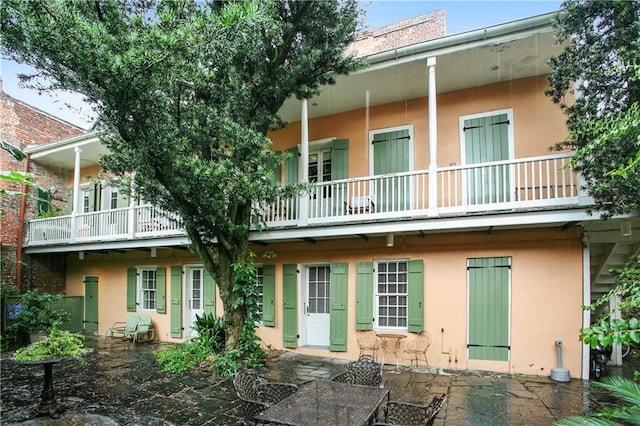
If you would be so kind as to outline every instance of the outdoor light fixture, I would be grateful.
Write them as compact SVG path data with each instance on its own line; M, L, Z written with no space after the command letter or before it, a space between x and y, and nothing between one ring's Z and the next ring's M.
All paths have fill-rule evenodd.
M620 223L620 230L621 236L631 236L632 234L632 224L631 220L626 219L628 220L622 220Z
M154 258L157 256L157 252L155 247L153 247L149 250L151 251L150 255L153 259Z
M263 258L268 259L274 259L277 257L277 253L273 251L267 251L262 254L262 256Z
M389 247L393 247L394 245L394 234L388 234L386 237L386 246Z
M78 256L79 260L84 260L84 251L83 253L82 251L78 253Z

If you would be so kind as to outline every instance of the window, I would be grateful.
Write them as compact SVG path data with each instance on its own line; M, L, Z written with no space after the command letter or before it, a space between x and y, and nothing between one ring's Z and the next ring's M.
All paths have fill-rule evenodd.
M83 190L82 193L82 213L86 213L91 211L91 197L93 193L89 190Z
M203 283L202 281L203 269L193 269L191 272L191 309L194 310L198 310L203 309L202 298L202 293Z
M50 215L51 211L51 193L47 190L38 188L36 192L36 215L38 218L42 217L46 217Z
M309 182L326 182L331 181L331 151L328 150L311 153L309 156L309 163L308 170ZM327 198L331 196L331 186L325 186L323 192L323 198Z
M407 329L408 279L408 261L381 261L376 263L375 282L375 300L377 315L378 327L382 328L403 329Z
M157 276L155 268L144 268L139 270L139 279L141 307L142 310L156 310L157 302Z
M330 268L326 266L309 267L309 280L308 313L326 314L330 313Z
M260 266L256 266L256 285L258 297L257 306L258 304L258 318L262 323L263 317L263 308L264 300L263 302L264 292L264 270L263 266L259 265Z

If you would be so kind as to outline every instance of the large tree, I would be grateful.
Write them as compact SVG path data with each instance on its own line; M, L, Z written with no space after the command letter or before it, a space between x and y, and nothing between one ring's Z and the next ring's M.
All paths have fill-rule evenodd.
M243 326L252 313L251 253L247 245L250 229L255 220L255 201L272 201L281 191L273 176L282 158L270 150L266 132L283 124L276 113L288 97L309 98L323 85L333 83L337 75L346 74L360 65L358 61L343 54L359 27L359 10L356 0L293 1L287 0L225 1L159 0L3 0L1 7L2 52L12 60L31 65L49 82L46 88L79 91L97 108L102 140L111 151L102 161L105 170L119 176L132 175L136 192L144 199L180 215L195 251L216 281L224 307L227 332L227 350L239 347ZM42 81L26 75L24 80L37 85Z
M616 0L606 1L567 0L563 3L555 21L558 42L566 44L566 49L557 57L550 59L552 70L548 78L550 87L547 93L566 113L570 137L559 145L577 150L572 166L584 177L588 191L595 199L597 208L606 216L629 213L640 208L640 168L627 166L633 165L640 151L639 137L640 131L637 125L637 109L631 109L640 99L640 82L638 78L637 68L640 55L640 3L636 1ZM624 173L615 173L623 169Z

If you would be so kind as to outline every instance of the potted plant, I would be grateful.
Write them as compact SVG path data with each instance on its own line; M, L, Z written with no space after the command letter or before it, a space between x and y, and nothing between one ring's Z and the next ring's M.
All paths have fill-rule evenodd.
M22 294L20 298L19 310L16 314L16 319L12 320L12 324L7 328L18 333L28 333L32 342L40 337L49 333L55 325L63 322L69 318L70 312L54 305L64 297L61 295L55 295L47 293L41 293L36 290L31 290Z

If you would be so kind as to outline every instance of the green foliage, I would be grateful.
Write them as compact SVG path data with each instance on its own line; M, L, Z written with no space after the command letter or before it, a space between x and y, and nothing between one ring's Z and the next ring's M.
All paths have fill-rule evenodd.
M640 3L636 1L602 1L568 0L563 3L562 8L556 19L556 35L559 42L567 44L565 49L559 56L549 60L552 71L548 77L550 86L546 93L566 112L570 137L558 146L577 150L572 165L585 179L588 191L595 199L597 208L606 216L628 213L640 208L640 170L637 166L640 156L640 129L638 125L638 102L640 98L640 83L638 79L638 59L640 55Z
M640 310L640 256L635 256L626 264L625 268L611 271L618 284L606 294L601 297L593 304L584 309L593 310L607 303L612 297L616 296L620 298L619 307L622 319L611 319L611 312L605 311L591 326L581 330L581 341L594 347L599 343L606 347L615 344L640 343L640 321L638 317Z
M593 386L602 388L607 390L618 399L625 403L623 406L606 409L600 412L594 417L574 416L565 418L555 423L555 425L562 426L576 426L591 425L596 426L619 425L619 423L613 420L624 422L621 424L640 425L640 383L634 381L623 377L613 376L603 378L601 382L594 382Z
M47 293L41 293L36 290L31 290L22 294L19 302L21 309L17 320L12 320L7 328L11 331L15 331L19 333L40 332L47 332L51 331L54 325L62 323L69 318L70 312L64 309L55 306L55 302L59 301L64 297L61 295L55 295Z
M54 325L49 335L45 336L39 341L19 349L14 353L13 358L19 361L34 361L72 357L82 361L83 356L91 352L91 348L85 348L83 342L84 337L80 334L60 330Z
M219 376L230 376L239 370L242 366L241 362L239 361L243 351L240 349L233 349L214 357L212 363L212 367L215 374Z
M190 339L178 345L169 346L160 351L154 353L156 360L161 367L163 371L171 373L181 373L195 369L202 363L206 361L213 353L209 345L198 339Z
M97 128L110 153L101 160L105 170L120 177L135 171L133 186L142 199L152 200L160 207L180 215L194 249L219 287L227 322L227 346L238 347L241 333L250 331L250 327L243 328L245 309L232 310L237 297L254 297L232 291L237 281L230 266L249 257L248 238L258 201L273 202L279 196L292 195L290 188L281 188L273 177L283 158L271 150L267 131L285 125L277 113L287 98L311 98L321 87L362 66L362 62L344 54L358 32L359 12L357 0L294 1L290 0L268 0L223 2L203 1L67 1L5 0L0 3L1 53L11 60L32 65L37 71L35 76L22 76L23 82L40 89L63 89L82 93L95 107L99 117ZM45 76L51 85L40 83Z
M213 351L217 352L224 349L225 341L225 326L224 317L217 317L212 313L204 313L202 317L196 314L196 320L194 323L193 329L198 333L198 339L205 345L209 346Z

